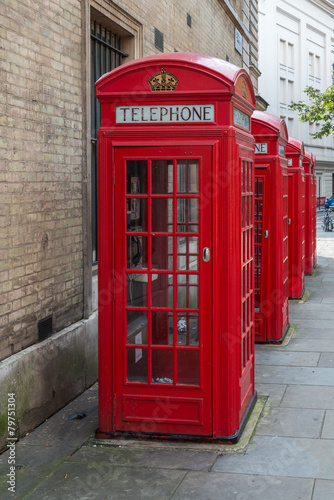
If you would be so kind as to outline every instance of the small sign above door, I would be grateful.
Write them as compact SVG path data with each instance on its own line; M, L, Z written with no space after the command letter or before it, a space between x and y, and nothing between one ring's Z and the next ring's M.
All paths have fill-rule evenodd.
M268 152L268 144L266 143L255 143L255 153L258 154L267 154Z

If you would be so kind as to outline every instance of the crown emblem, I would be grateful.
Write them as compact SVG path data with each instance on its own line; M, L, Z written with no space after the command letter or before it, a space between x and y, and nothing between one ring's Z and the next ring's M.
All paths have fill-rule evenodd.
M165 69L162 68L161 72L157 73L153 75L149 78L148 82L152 91L173 91L177 88L178 80L174 75L170 73L166 73Z
M247 87L245 82L243 79L242 84L242 96L245 98L247 98Z

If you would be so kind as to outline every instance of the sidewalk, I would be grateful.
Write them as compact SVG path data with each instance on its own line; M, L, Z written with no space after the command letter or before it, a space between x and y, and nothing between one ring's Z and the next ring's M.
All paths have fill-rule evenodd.
M163 500L246 500L250 499L273 500L332 500L334 488L334 233L324 233L320 227L324 212L318 212L318 265L314 276L306 278L306 288L310 293L307 301L290 301L290 324L296 325L289 343L285 346L261 345L256 347L256 387L258 394L268 397L253 437L247 449L234 454L222 452L218 445L207 446L182 444L136 443L101 446L92 437L97 426L97 385L91 388L16 444L16 494L8 492L8 451L0 456L0 498L57 500L78 499L138 500L142 499Z

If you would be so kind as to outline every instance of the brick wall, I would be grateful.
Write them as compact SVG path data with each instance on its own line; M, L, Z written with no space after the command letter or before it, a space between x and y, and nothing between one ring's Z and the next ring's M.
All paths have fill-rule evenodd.
M0 270L0 360L37 341L37 321L53 314L54 328L58 330L82 317L83 288L82 249L82 147L81 20L80 3L76 0L2 0L0 31Z
M167 2L158 2L150 0L143 0L136 2L129 0L117 0L117 4L141 22L144 26L143 35L143 52L144 56L159 53L154 45L154 27L164 34L164 52L187 51L208 54L224 59L228 56L234 64L242 65L242 57L234 50L234 25L232 21L226 14L221 2L217 0L185 0L181 2L177 0L171 0ZM238 0L230 5L235 4L236 13L241 17L242 9L242 0ZM192 27L187 26L187 14L191 14L192 22ZM99 0L104 4L106 0Z

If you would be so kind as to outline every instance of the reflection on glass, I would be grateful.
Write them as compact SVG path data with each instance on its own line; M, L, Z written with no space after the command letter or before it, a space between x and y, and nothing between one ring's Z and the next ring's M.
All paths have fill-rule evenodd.
M173 160L152 160L151 166L152 182L152 194L167 194L173 192Z
M152 198L152 232L173 232L173 198Z
M177 275L177 307L184 309L198 309L198 275Z
M177 232L193 232L198 231L198 198L177 198Z
M151 315L152 319L152 345L173 345L173 313L166 311L152 311Z
M178 314L177 319L177 345L184 345L199 346L199 331L198 314L192 313L183 312Z
M198 270L198 236L193 236L187 237L183 236L181 237L177 237L177 270Z
M147 307L147 293L148 273L127 273L127 305L133 307Z
M152 280L152 307L165 308L173 308L173 275L165 274L154 274L154 280Z
M127 380L130 382L141 382L148 383L148 356L147 349L139 348L127 348Z
M169 270L173 270L173 237L171 236L157 235L151 237L152 245L152 269Z
M127 269L147 269L147 236L132 235L128 235L127 238Z
M199 351L195 350L177 350L177 384L199 385Z
M147 199L143 198L128 198L126 203L127 217L127 231L147 232Z
M152 382L158 383L169 384L173 384L173 350L169 349L152 349Z
M147 341L148 321L147 312L143 311L133 311L129 310L131 311L127 311L127 344L136 344L147 345Z
M127 194L147 194L147 160L129 160L126 162L127 176Z
M198 160L177 160L177 192L190 194L199 192L198 185Z

